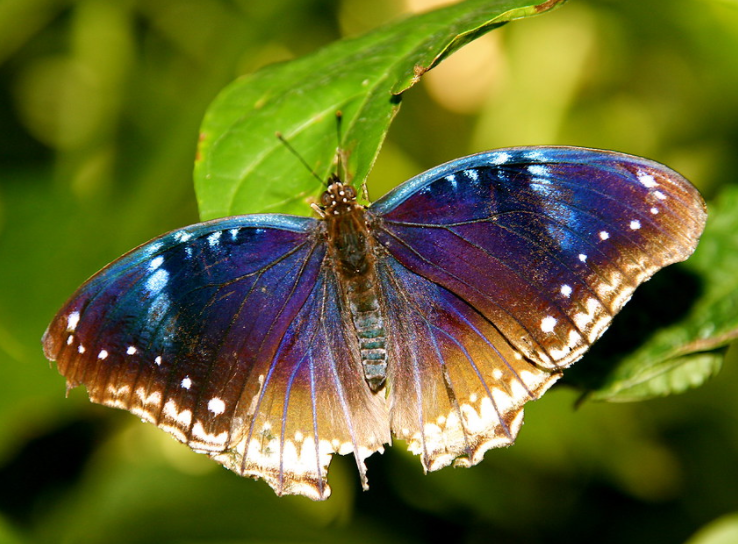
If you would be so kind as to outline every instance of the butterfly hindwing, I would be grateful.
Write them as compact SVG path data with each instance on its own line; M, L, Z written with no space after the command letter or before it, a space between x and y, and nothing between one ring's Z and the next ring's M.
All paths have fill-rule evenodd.
M263 478L280 494L301 494L314 499L325 499L331 492L326 480L331 455L353 453L363 486L368 487L363 460L374 452L383 450L383 445L391 440L384 397L372 394L365 384L358 354L358 342L349 327L345 311L341 306L337 283L330 266L323 266L308 298L297 313L289 318L289 325L282 336L272 357L253 361L256 377L246 383L242 399L241 417L233 421L234 427L241 429L241 435L230 450L221 455L213 455L218 461L239 474ZM248 390L257 383L260 389Z
M392 361L398 361L389 368L391 423L394 435L407 441L410 450L419 455L425 470L437 470L453 462L461 467L478 463L487 449L513 443L522 422L522 407L525 402L539 397L560 375L539 369L527 363L494 326L481 316L477 310L445 288L407 269L392 258L380 259L378 266L386 303L391 342Z

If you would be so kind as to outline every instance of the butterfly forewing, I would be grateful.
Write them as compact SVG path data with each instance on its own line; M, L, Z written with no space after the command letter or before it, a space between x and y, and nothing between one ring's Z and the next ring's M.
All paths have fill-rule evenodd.
M299 493L316 499L329 496L326 474L331 452L356 452L360 472L364 471L362 460L390 439L383 402L365 390L359 364L353 365L358 347L355 339L348 336L330 267L325 267L325 245L316 220L273 216L254 216L209 222L167 234L129 253L96 275L76 293L53 320L44 338L44 351L67 379L68 387L85 384L92 401L129 410L163 428L195 450L205 452L239 474L262 477L279 493ZM373 417L354 421L357 415Z
M476 463L487 448L512 442L522 417L522 403L537 397L601 335L636 287L663 266L686 259L694 250L707 218L703 201L695 189L678 174L654 162L622 154L574 148L518 148L475 155L433 169L399 187L370 207L375 235L397 288L385 287L393 332L401 341L395 348L400 363L393 370L392 422L394 434L410 439L411 450L420 453L427 468L445 467L458 454L461 464ZM400 298L407 309L394 308Z

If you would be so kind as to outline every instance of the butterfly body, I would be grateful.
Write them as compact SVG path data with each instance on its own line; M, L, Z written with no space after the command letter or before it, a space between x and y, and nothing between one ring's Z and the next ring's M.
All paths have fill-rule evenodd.
M92 401L129 410L241 475L262 478L280 494L299 494L322 500L330 494L326 476L331 455L353 453L363 486L367 486L364 459L397 437L404 440L426 470L478 464L487 449L512 444L522 424L524 403L540 397L603 332L637 286L666 265L686 259L695 248L705 223L705 204L697 191L682 176L653 161L613 152L563 147L534 147L497 150L452 161L413 178L366 208L357 204L354 190L334 179L322 199L319 219L267 214L232 217L189 226L154 239L113 262L85 283L54 317L43 339L45 355L56 361L70 388L84 383Z
M387 363L386 338L374 264L376 245L368 227L365 209L357 203L355 190L351 186L345 185L336 179L328 187L322 197L323 208L321 214L326 224L327 245L331 250L329 254L341 287L342 301L345 307L349 308L356 337L359 341L361 358L365 380L374 393L383 387L386 379Z

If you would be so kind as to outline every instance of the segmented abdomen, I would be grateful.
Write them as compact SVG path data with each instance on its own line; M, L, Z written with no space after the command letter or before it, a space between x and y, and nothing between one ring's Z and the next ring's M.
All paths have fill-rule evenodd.
M365 378L371 389L376 392L383 386L386 379L387 364L386 335L380 305L372 279L366 276L360 276L352 279L347 287L347 296L354 326L356 331L360 346L361 359Z

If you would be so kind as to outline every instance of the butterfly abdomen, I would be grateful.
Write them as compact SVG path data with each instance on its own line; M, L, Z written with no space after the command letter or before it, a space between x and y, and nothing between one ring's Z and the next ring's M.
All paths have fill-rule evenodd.
M383 386L386 379L387 364L386 335L381 310L376 292L376 284L369 278L365 276L356 279L348 285L347 293L352 319L360 345L360 350L365 379L373 391L377 391Z
M356 195L354 189L339 183L332 183L323 197L325 218L328 225L327 230L335 269L340 278L344 297L351 314L352 321L360 349L360 353L365 379L371 390L376 392L384 386L387 372L386 334L377 289L377 284L371 247L372 239L366 224L364 208L356 203Z

